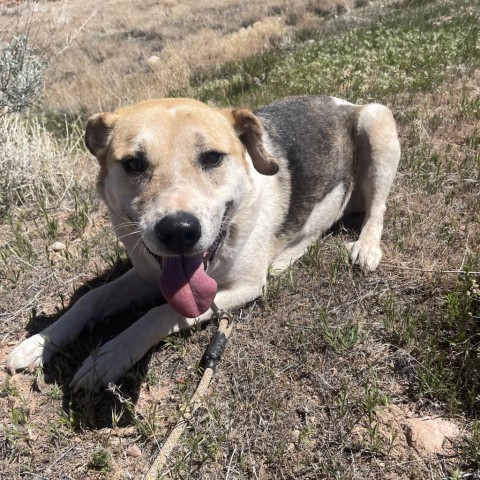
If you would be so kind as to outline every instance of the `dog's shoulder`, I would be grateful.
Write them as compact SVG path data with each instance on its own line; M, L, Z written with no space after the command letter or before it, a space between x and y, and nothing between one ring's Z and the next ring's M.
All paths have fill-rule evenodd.
M271 148L275 154L285 159L285 165L289 172L290 192L289 208L281 233L286 233L300 229L317 203L342 182L346 192L349 188L354 168L355 146L355 138L359 107L344 101L325 96L299 96L282 99L260 108L254 112L262 124Z
M334 167L336 171L342 162L351 163L353 154L352 148L354 143L358 118L359 107L344 101L325 96L299 96L282 99L260 108L254 112L260 120L272 146L288 160L288 164L291 171L306 172L309 176L319 174L330 176L327 172Z

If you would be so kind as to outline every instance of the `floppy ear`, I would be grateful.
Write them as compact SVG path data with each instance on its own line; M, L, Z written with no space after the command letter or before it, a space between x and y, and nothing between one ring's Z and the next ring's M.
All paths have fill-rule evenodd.
M279 169L278 163L275 160L266 150L263 144L262 133L263 135L263 128L256 116L250 110L244 109L234 109L227 111L232 121L238 136L246 148L252 160L255 169L260 173L266 175L273 175L277 173Z
M115 121L117 117L114 113L104 112L93 115L89 118L87 122L84 140L85 140L85 144L88 149L99 161L103 159L106 153L106 150L110 139L110 135Z

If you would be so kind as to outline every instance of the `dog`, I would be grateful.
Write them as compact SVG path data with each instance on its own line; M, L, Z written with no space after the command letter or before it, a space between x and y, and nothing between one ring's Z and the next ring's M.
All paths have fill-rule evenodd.
M395 121L390 110L381 104L355 105L339 99L323 96L299 96L285 98L253 111L246 109L217 109L192 99L159 99L92 116L86 125L85 144L99 162L98 191L107 206L115 232L128 251L133 267L121 277L84 295L54 324L25 340L10 353L6 366L11 372L43 365L57 352L74 340L87 323L102 320L124 310L132 304L158 304L132 325L85 360L71 382L71 388L95 391L118 379L166 336L210 319L212 302L225 311L237 310L262 295L270 271L280 272L293 263L346 212L366 212L358 239L348 245L351 261L365 270L376 270L382 256L380 242L387 196L395 176L400 156L400 148Z

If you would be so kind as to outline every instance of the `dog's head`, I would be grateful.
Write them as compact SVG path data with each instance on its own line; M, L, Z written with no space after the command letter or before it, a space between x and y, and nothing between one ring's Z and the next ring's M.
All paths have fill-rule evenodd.
M195 317L209 308L216 290L216 283L207 276L204 269L227 234L232 217L251 189L253 169L265 175L274 175L278 170L278 165L265 149L262 140L263 130L257 118L248 110L221 110L212 108L198 101L185 99L164 99L149 101L110 113L96 114L88 120L85 137L86 146L100 163L99 183L101 194L112 211L120 218L135 225L148 252L159 260L162 270L160 281L162 293L174 308L189 317Z

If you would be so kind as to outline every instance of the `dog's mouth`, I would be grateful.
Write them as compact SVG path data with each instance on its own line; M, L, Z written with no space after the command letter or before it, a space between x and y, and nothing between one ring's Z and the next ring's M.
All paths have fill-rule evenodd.
M145 245L149 254L157 260L161 267L160 286L161 293L173 309L187 318L197 318L211 307L217 291L216 281L207 274L208 268L229 230L225 227L226 210L222 220L222 226L212 245L204 252L192 255L160 256L154 253Z
M200 255L202 256L203 264L205 271L207 270L214 257L216 253L218 248L227 234L227 230L222 229L217 236L210 248ZM146 250L159 264L162 269L163 265L165 259L172 258L170 257L163 257L151 251L147 244L144 241L143 243Z

